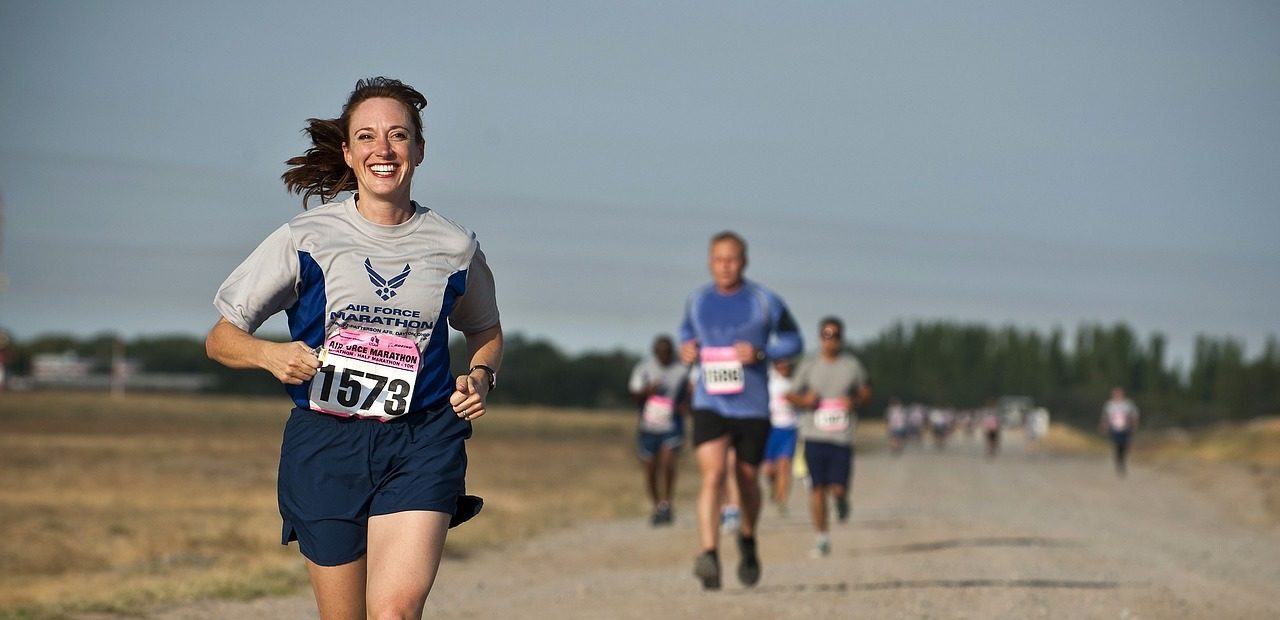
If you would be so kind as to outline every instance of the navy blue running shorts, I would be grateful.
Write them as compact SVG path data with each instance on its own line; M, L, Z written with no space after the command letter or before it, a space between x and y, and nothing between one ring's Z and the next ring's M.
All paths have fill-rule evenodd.
M295 407L284 429L278 480L278 502L283 521L282 545L297 539L302 555L320 566L338 566L358 559L366 553L368 517L417 510L444 512L452 516L459 512L459 502L470 503L479 498L464 498L467 459L463 442L471 436L471 423L458 418L447 405L437 410L411 413L388 422L334 416ZM461 509L478 511L479 505L469 505Z
M814 486L822 486L835 485L848 487L852 475L853 447L848 445L842 445L813 441L805 441L804 454L811 481Z
M676 430L664 433L655 433L644 431L637 431L637 454L641 460L646 461L654 458L660 450L667 449L677 453L683 442L683 432Z

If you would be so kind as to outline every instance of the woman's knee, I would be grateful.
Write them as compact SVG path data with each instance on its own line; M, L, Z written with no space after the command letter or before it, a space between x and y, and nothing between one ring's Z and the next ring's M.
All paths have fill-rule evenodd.
M410 601L394 602L380 607L376 609L370 608L368 616L371 620L420 620L422 617L422 612L425 602L425 597L423 603L415 603Z

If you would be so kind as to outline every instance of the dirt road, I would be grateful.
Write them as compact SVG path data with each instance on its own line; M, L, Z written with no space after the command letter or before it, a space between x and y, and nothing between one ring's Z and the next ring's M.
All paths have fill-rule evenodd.
M1032 453L1015 443L990 462L962 438L944 451L919 448L896 459L884 453L858 456L852 519L833 528L833 552L825 559L810 558L812 537L801 488L793 498L790 517L766 507L760 535L764 577L757 587L746 590L735 582L736 546L727 543L720 552L727 572L724 591L703 593L690 572L697 544L690 505L679 506L675 526L657 530L638 520L591 524L548 534L505 549L445 563L427 606L427 617L436 618L1094 618L1280 618L1280 529L1241 518L1239 512L1190 487L1184 477L1135 466L1125 480L1116 478L1105 461L1095 457L1053 457ZM214 603L169 610L151 617L158 620L315 618L314 603L307 595L245 603Z

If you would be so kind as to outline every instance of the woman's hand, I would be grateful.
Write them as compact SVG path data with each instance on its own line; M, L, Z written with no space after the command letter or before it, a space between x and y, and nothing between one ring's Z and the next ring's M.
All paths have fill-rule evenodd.
M210 358L230 368L261 368L269 371L284 384L298 385L314 376L321 364L314 351L303 342L278 343L259 339L221 317L206 337L206 352Z
M272 373L282 383L292 385L298 385L312 378L316 373L321 364L314 351L304 343L299 341L284 343L264 343L262 353L263 359L262 366Z

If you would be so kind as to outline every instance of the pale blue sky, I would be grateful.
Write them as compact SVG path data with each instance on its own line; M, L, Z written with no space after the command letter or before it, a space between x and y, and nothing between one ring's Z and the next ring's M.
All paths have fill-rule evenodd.
M381 74L400 78L426 93L427 160L415 179L415 198L476 231L496 272L506 328L551 339L572 351L622 346L639 352L657 331L674 331L688 290L705 281L705 243L718 229L738 229L752 245L748 275L781 293L810 335L821 314L842 315L854 340L868 339L896 320L949 319L1041 329L1124 320L1144 335L1162 331L1183 356L1197 333L1240 338L1252 354L1280 328L1280 3L1239 1L775 3L725 2L566 3L348 2L0 2L0 188L5 202L0 325L23 338L46 332L201 333L217 319L210 300L220 281L267 233L300 210L278 181L285 159L305 149L301 130L308 116L335 116L357 78Z

